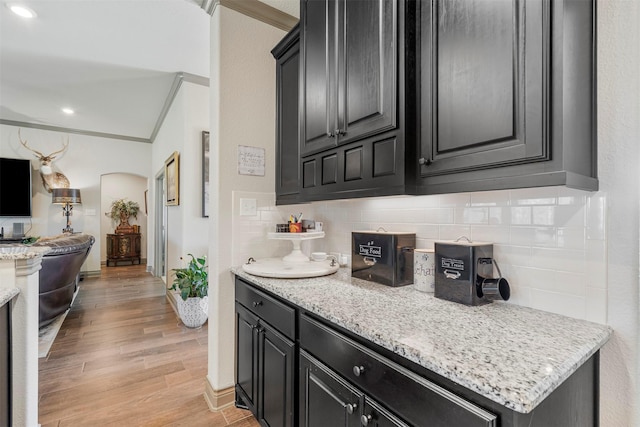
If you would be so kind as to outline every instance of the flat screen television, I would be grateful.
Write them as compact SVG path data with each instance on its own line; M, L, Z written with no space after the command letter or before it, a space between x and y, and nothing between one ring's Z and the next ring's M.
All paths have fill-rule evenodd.
M0 158L0 217L31 217L32 213L32 195L31 164L30 160L5 158Z

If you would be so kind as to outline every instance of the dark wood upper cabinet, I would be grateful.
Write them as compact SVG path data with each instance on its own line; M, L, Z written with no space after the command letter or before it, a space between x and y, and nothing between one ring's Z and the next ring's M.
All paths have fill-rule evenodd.
M298 139L299 135L298 117L299 91L299 25L296 25L271 52L276 60L276 200L280 203L291 203L296 201L299 192L300 182L300 176L299 159L300 155Z
M548 39L543 30L544 1L527 1L440 0L432 3L423 1L421 10L422 34L422 127L421 132L422 174L427 175L500 166L516 162L548 159L549 153L549 138L542 110L547 96L545 85L548 49L543 42Z
M531 0L497 1L470 0L462 2L451 0L420 1L420 128L419 155L420 179L416 194L424 194L556 185L564 185L589 190L597 190L595 112L594 2L589 1L543 1Z
M398 121L397 109L398 71L398 13L396 0L349 1L345 0L303 0L301 7L302 38L301 57L301 90L300 135L302 157L339 145L355 141L396 128Z
M474 0L301 0L300 19L298 122L279 120L279 130L287 127L289 136L298 125L297 145L287 136L291 148L278 153L277 203L283 203L404 194L418 195L561 185L591 191L598 189L597 170L595 19L595 0L524 0L502 1ZM279 89L279 102L295 97ZM279 117L285 117L285 108L279 105Z

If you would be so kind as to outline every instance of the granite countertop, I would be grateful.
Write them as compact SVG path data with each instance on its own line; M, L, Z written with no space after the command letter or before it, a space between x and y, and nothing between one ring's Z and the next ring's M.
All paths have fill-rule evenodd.
M45 247L33 247L28 245L18 244L5 244L0 246L0 260L15 260L30 259L38 257L43 255L51 251L51 248Z
M529 413L602 346L606 343L612 333L611 327L502 302L495 302L481 306L468 306L435 298L431 295L417 291L413 285L394 288L352 278L350 270L342 268L333 275L307 279L276 279L259 277L248 274L240 267L231 269L233 273L275 294L352 332L504 406L522 413Z
M13 287L11 288L0 288L0 307L4 306L7 303L14 297L20 293L20 292L18 288Z

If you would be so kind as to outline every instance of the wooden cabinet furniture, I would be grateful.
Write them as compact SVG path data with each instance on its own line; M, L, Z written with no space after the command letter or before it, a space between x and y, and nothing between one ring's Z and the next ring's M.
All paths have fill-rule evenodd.
M408 35L415 29L414 3L397 0L353 1L336 0L307 0L301 2L300 45L300 103L301 197L304 201L400 193L405 192L405 139L414 140L414 126L405 123L415 110L415 74L408 71L414 68L415 50L412 46L416 36Z
M276 160L276 200L279 204L295 202L298 196L300 184L300 153L298 141L299 136L298 117L299 89L299 25L296 25L271 52L276 60Z
M558 185L587 190L597 190L595 40L595 1L539 1L500 2L441 0L416 2L404 0L349 1L345 0L302 0L300 17L299 164L293 165L292 157L278 166L280 176L300 177L297 198L279 199L279 203L404 194L416 195Z
M516 411L490 398L492 392L483 395L413 362L408 358L380 346L322 317L269 292L236 275L236 405L250 409L262 425L314 427L335 426L449 426L453 425L497 427L539 427L552 425L573 426L596 425L598 416L598 373L599 355L598 350L559 385L547 384L553 391L527 413ZM308 283L302 291L287 290L286 295L296 295L302 305L306 304L304 294L314 301L323 286L313 291L314 284ZM514 385L508 377L502 377L500 366L495 366L495 375L503 378L504 383L493 381L495 392L507 390ZM384 342L386 333L383 329L377 337ZM451 370L466 370L465 366L450 366ZM350 315L345 312L344 319L336 318L339 324ZM314 305L314 309L323 310L328 308ZM528 351L513 348L504 351ZM389 319L392 324L398 319ZM360 301L358 307L367 301Z
M296 347L295 342L295 310L277 299L271 297L240 280L236 280L236 405L250 410L262 425L289 427L294 427L294 392Z
M127 234L107 234L107 240L106 244L107 250L107 266L110 266L110 262L116 265L120 262L129 262L133 265L135 260L139 265L141 262L141 233L129 233Z
M555 185L564 185L589 190L597 190L596 168L595 55L595 28L593 1L565 1L543 2L528 0L517 2L500 2L439 0L432 2L420 2L421 113L420 118L420 179L416 193L437 193Z
M11 420L12 394L11 342L11 307L12 301L10 300L5 304L0 307L0 425L5 426L12 425Z

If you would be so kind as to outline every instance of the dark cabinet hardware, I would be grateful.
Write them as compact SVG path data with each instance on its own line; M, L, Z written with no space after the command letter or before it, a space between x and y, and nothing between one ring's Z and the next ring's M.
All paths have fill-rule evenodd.
M255 301L252 303L253 307L258 307L262 305L263 304L262 301Z
M356 403L350 403L346 405L346 409L347 413L351 415L355 413L358 407L358 404Z
M354 366L353 369L353 374L358 377L359 377L365 373L365 367L363 366Z
M367 427L369 424L373 419L371 414L364 415L364 413L361 417L361 425Z

